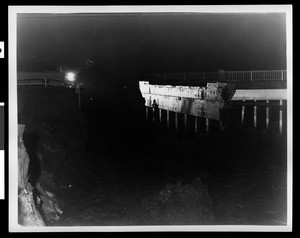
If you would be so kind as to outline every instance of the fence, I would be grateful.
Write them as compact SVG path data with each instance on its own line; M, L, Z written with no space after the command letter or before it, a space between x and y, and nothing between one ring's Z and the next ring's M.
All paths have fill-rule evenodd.
M44 78L46 79L19 79L17 80L17 84L18 86L35 85L44 85L45 87L50 86L67 86L67 83L64 81L59 80L55 79L50 79Z
M286 74L286 70L264 70L262 71L226 71L226 81L286 81L287 76Z
M225 80L228 81L286 81L287 77L287 73L286 70L263 70L259 71L222 71L221 74L225 74ZM175 81L173 82L179 81L183 82L190 81L214 81L218 80L220 75L216 72L192 72L190 73L159 73L147 74L143 77L145 81L157 81L161 82L168 81Z
M182 81L201 80L217 80L218 76L218 73L216 72L193 72L189 73L164 73L150 74L146 74L144 78L145 81L153 81L151 80L158 81L162 81L160 82L167 81Z

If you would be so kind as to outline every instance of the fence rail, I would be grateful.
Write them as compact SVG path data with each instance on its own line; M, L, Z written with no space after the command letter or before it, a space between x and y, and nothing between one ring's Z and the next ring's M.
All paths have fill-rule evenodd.
M261 71L226 71L226 81L286 81L287 76L286 74L286 70L263 70Z
M22 79L22 78L17 80L17 85L20 86L37 85L44 85L45 87L50 86L67 86L67 83L63 81L54 79L46 79L48 78L42 79Z

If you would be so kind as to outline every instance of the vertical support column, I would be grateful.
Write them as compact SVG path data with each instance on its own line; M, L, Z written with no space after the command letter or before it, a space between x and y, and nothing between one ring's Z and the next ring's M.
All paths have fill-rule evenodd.
M224 122L220 120L219 122L219 126L220 130L223 130L224 128Z
M282 122L283 117L282 119L283 113L282 108L283 102L281 99L279 102L279 133L281 136L282 132L282 127L283 123L282 125L283 120Z
M244 123L244 119L245 109L245 105L242 105L241 118L241 122L242 126ZM243 100L243 104L245 101L246 100Z
M81 88L79 84L78 91L78 98L79 108L81 108Z
M195 120L194 129L196 135L198 131L198 117L196 116L194 118Z
M185 114L184 115L184 124L185 136L187 136L187 116L189 115Z
M178 132L178 114L179 113L175 112L175 131Z
M170 114L168 109L167 112L167 129L171 128L170 127L170 119L169 121L170 117Z
M206 118L206 132L209 132L209 118Z
M154 124L156 119L155 116L155 107L152 107L152 120Z
M266 127L268 130L269 126L269 100L266 100L266 105L267 103L266 110Z
M162 109L159 109L159 121L161 124L162 120Z
M149 118L148 112L148 108L149 107L145 106L146 118L147 122L148 120L148 116Z
M253 118L254 122L253 120L254 124L254 128L258 127L257 126L257 109L256 100L254 100L254 113Z

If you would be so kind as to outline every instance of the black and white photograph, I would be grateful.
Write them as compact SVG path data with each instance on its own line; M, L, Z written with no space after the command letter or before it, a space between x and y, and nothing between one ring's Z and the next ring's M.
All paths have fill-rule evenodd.
M9 90L9 179L8 183L9 201L9 232L156 231L292 231L292 84L292 5L246 5L84 6L8 6L8 40Z

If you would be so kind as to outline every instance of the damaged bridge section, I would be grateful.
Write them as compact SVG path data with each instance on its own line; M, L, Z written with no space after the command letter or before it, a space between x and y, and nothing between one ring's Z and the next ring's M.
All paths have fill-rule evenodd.
M161 109L177 113L181 113L197 117L207 118L209 119L221 121L225 119L224 116L232 98L235 92L234 85L223 83L213 82L215 83L209 83L205 86L180 86L151 84L147 81L140 81L139 84L140 90L145 100L145 107L157 107Z

